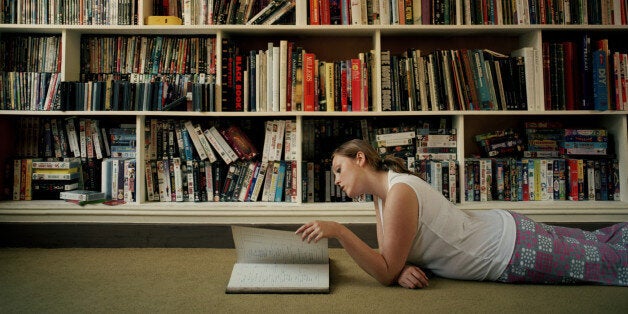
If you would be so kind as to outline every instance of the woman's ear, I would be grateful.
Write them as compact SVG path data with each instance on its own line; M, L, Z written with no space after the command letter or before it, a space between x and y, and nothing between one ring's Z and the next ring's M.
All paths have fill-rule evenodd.
M365 154L361 151L358 151L356 154L355 160L358 165L361 166L365 164L366 160Z

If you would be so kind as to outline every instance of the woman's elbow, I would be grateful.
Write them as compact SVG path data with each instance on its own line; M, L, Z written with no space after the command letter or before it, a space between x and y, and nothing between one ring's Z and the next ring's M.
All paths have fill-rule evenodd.
M376 279L381 285L386 286L390 286L396 283L397 275L392 276L390 275L386 275L382 276L376 277Z

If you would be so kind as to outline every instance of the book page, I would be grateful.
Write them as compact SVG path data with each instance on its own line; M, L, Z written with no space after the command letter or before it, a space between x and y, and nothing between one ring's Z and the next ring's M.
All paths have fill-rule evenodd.
M301 240L300 236L290 231L273 230L245 227L233 226L232 230L237 256L237 263L291 264L328 264L329 260L328 253L328 243L327 239L322 239L317 243L312 242L308 243Z
M233 268L232 274L227 287L227 292L234 293L241 292L329 292L329 264L262 264L236 263Z

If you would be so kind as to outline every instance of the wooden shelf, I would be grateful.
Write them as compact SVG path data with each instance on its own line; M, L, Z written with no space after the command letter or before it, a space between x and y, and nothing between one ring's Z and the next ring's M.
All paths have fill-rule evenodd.
M375 223L374 209L372 203L327 203L305 204L256 202L252 203L162 203L127 204L111 206L101 204L80 206L59 201L10 201L0 203L0 222L79 223L172 223L199 224L274 224L301 223L318 219L332 220L344 223ZM577 222L617 222L628 221L628 203L617 201L596 202L592 201L577 202L569 201L542 201L540 202L504 202L466 203L458 206L463 209L473 210L504 209L524 214L538 221L552 223Z

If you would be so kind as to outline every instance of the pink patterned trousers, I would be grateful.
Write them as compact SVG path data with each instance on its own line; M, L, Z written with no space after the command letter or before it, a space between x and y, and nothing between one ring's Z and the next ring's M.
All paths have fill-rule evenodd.
M606 285L628 286L628 222L620 223L591 232L575 228L559 227L536 222L520 214L511 212L516 224L517 230L516 241L514 251L508 266L497 281L509 283L568 284L588 283Z

